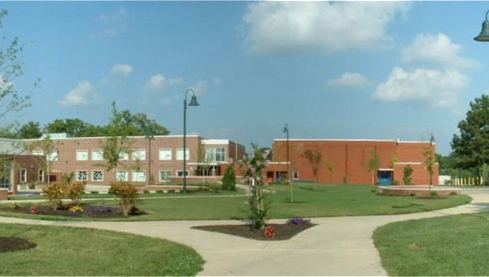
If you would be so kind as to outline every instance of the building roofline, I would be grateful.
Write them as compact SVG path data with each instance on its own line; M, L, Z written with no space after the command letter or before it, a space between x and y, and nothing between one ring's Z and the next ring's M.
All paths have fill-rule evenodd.
M109 137L111 136L100 136L96 137L76 137L56 138L52 138L52 140L67 140L86 139L104 139ZM168 138L183 137L183 135L157 135L153 137L156 138ZM141 138L145 139L147 137L143 136L127 136L127 138L136 139ZM19 141L37 141L42 139L40 138L36 138L38 139L22 139ZM206 139L198 135L186 135L186 137L199 137L203 139Z
M289 139L289 141L324 141L329 142L327 141L334 142L343 142L341 141L350 142L383 142L412 143L431 143L428 141L404 141L393 139L318 139L310 138L308 139ZM287 139L279 138L281 139L274 139L274 141L287 141ZM434 141L433 144L437 144Z

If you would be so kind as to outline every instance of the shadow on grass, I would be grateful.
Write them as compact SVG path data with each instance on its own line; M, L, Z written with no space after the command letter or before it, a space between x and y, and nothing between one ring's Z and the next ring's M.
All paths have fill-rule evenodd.
M419 207L424 207L424 205L423 204L409 203L411 204L401 205L396 205L392 206L392 208L396 208L396 209L400 208L404 208Z

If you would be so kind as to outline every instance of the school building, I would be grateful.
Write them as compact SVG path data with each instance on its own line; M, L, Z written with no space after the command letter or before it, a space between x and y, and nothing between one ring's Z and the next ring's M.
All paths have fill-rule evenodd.
M289 151L290 169L293 181L327 183L372 184L372 176L367 167L373 151L380 157L380 167L374 174L375 182L381 185L390 185L394 183L404 184L403 179L404 168L409 165L413 168L411 184L424 185L430 184L430 175L424 164L425 158L422 151L427 147L433 147L434 152L436 145L423 141L378 140L332 139L290 139L288 148L286 139L275 139L272 148L272 161L267 168L267 182L272 183L279 182L286 179L289 164L287 164L287 147ZM310 163L303 153L309 150L315 158L319 152L320 160L318 164L318 172L316 176ZM435 164L432 179L432 185L438 185L438 164Z

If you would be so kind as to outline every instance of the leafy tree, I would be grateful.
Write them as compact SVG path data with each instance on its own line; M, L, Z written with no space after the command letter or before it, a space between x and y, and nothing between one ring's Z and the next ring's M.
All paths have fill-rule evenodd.
M439 169L440 175L451 175L453 168L454 170L453 165L454 155L452 152L450 155L446 156L444 156L440 154L436 154L436 159L439 164Z
M371 174L372 180L372 185L375 186L375 175L377 174L378 170L380 167L380 158L377 153L375 148L371 149L371 156L367 163L367 171Z
M319 168L322 158L322 154L318 145L315 150L308 149L304 151L303 156L309 163L309 164L316 179L316 184L320 183L319 182Z
M430 198L431 196L432 176L434 172L434 167L436 163L436 159L434 151L434 147L432 145L428 145L424 148L422 153L425 159L423 163L430 176L429 192Z
M403 181L405 185L411 185L411 181L412 177L411 176L413 172L413 168L409 165L405 166L407 167L404 167L403 174Z
M50 133L66 133L73 137L84 137L99 136L103 136L105 131L103 127L97 126L92 125L83 121L79 119L57 119L52 122L48 124L44 127L45 132Z
M234 169L232 165L228 165L226 169L225 173L222 180L222 188L223 190L234 191L236 190L236 179Z
M460 131L460 135L455 134L451 144L454 154L453 164L455 168L469 170L475 173L484 163L489 164L489 96L483 95L470 103L470 109L467 113L465 119L459 122L458 127Z
M23 125L22 125L18 131L18 137L20 138L27 139L40 138L43 134L41 129L40 126L39 122L30 121Z
M47 184L50 185L50 180L49 175L50 177L51 170L55 155L57 155L59 147L63 143L58 141L54 142L50 137L49 134L46 134L43 139L35 141L31 143L26 145L27 150L31 152L34 150L42 150L45 158L40 166L46 173Z
M483 181L483 183L481 185L487 186L489 183L489 165L487 164L483 164L480 169L480 176L482 177Z

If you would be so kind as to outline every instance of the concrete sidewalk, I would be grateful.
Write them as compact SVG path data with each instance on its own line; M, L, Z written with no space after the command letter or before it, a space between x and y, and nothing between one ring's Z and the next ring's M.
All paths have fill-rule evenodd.
M206 261L203 271L199 275L300 275L357 275L361 276L372 275L388 275L381 265L380 257L373 243L372 234L375 229L390 222L476 212L488 209L489 201L489 194L473 194L473 203L462 206L438 211L403 215L313 218L313 222L319 225L309 229L286 241L258 241L222 234L193 229L189 227L201 225L242 224L242 222L233 220L209 221L175 221L153 222L59 222L0 217L0 222L5 223L37 224L42 225L85 227L133 233L152 237L168 239L190 246L200 253ZM271 223L283 223L285 220L272 220Z

